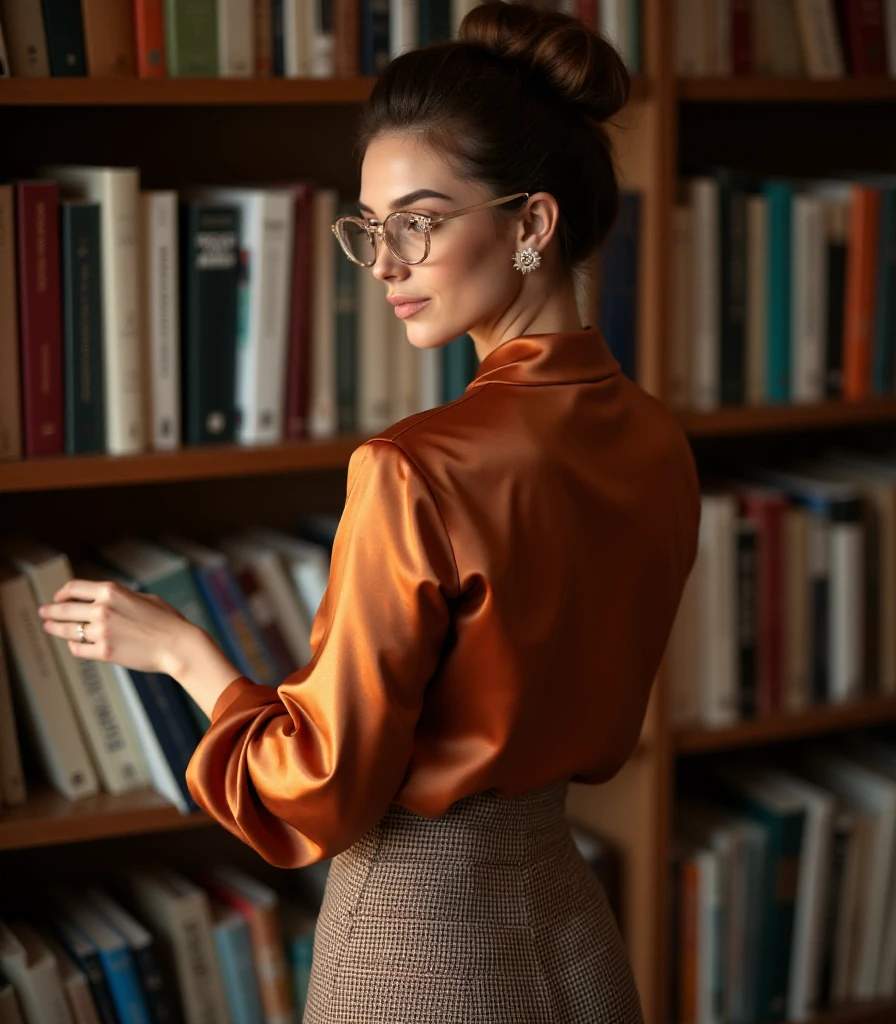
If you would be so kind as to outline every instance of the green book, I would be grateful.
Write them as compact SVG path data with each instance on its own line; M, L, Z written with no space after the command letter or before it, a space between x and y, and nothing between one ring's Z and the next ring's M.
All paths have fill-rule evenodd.
M60 205L62 280L65 432L65 449L68 454L98 454L105 452L105 408L104 403L100 204L88 201L63 201Z
M217 0L166 0L165 19L168 75L172 77L214 78L218 76Z

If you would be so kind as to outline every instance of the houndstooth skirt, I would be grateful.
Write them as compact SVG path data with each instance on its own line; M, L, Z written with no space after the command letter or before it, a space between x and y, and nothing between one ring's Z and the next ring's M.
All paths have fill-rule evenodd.
M643 1018L628 959L601 886L575 846L564 813L567 782L517 797L501 798L488 791L457 801L442 818L428 820L393 803L381 821L364 838L332 860L315 938L304 1024L635 1024Z

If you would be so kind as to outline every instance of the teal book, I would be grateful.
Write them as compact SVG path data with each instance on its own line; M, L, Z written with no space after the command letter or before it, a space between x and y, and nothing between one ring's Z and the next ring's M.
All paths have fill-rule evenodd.
M722 404L741 404L745 401L746 379L746 329L747 253L746 225L747 191L745 178L740 172L727 168L719 168L714 173L718 188L719 203L720 269L720 394Z
M766 181L761 189L768 201L767 315L767 399L770 403L786 403L790 401L792 256L792 208L794 189L793 183L782 181Z
M443 366L443 403L450 402L463 395L464 391L475 375L478 363L473 342L469 335L464 335L444 346L442 350Z
M370 272L357 266L346 258L340 247L334 245L334 257L336 261L336 367L338 431L342 434L352 434L358 429L356 416L358 360L357 346L359 297L359 274ZM339 216L357 215L357 207L349 204L340 207Z
M806 811L799 800L749 769L729 764L716 769L710 784L731 809L739 811L760 825L767 834L767 861L761 887L756 999L756 1019L766 1022L780 1022L787 1019L787 1002L798 878Z
M233 1021L239 1024L265 1024L265 1018L254 968L254 959L248 925L239 912L216 901L212 901L213 937L227 1000Z
M105 450L105 405L104 401L100 210L99 203L87 201L65 201L60 203L63 321L65 448L66 454L102 454Z
M236 417L236 363L240 278L240 216L236 207L198 202L184 203L181 208L181 295L182 426L184 442L188 444L230 443L235 439Z
M187 77L214 78L218 76L218 53L217 0L166 0L165 14L166 50L168 73L170 77Z

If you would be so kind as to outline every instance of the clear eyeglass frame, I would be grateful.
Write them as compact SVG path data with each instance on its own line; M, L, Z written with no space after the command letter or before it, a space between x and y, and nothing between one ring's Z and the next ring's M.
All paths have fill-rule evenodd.
M523 197L528 198L531 193L519 192L440 215L430 215L404 210L395 211L387 216L382 223L361 217L349 216L340 217L332 226L332 230L346 256L354 263L363 267L373 267L378 257L378 245L381 238L394 257L406 265L418 265L426 259L430 252L432 227L440 223L474 212L504 204ZM388 226L394 218L409 216L414 225L423 229L424 251L420 259L410 260L403 257L389 241ZM373 253L373 258L369 261L359 260L352 252L343 235L344 226L349 223L366 231Z

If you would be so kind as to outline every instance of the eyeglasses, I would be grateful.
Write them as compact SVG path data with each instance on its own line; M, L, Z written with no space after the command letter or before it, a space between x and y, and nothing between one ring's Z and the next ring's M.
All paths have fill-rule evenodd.
M522 192L440 215L433 216L407 211L397 211L388 215L382 223L360 217L348 216L339 218L331 227L347 257L353 262L363 267L373 266L376 261L379 239L383 238L391 253L400 261L408 265L418 265L426 259L430 251L430 237L433 226L466 214L492 207L498 206L523 197L528 198L530 193Z

